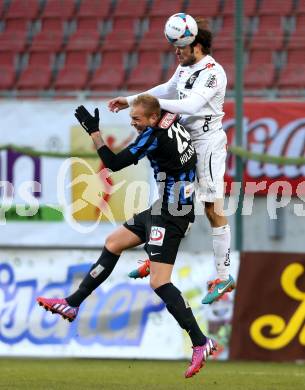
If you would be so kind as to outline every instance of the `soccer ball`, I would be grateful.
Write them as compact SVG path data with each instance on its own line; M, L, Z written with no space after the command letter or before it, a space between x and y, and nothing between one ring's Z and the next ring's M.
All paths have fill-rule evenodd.
M184 13L178 13L171 16L167 21L165 25L164 33L166 38L169 42L175 46L183 47L190 44L194 41L196 36L198 32L198 27L195 19L191 16Z

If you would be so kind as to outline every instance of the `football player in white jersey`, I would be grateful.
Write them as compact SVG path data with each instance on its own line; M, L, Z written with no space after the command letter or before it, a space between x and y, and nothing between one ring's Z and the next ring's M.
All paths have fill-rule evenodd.
M197 19L198 33L192 44L182 47L176 47L176 53L179 64L174 74L168 81L145 92L157 97L162 109L181 115L181 122L190 133L194 145L197 153L197 174L198 180L197 199L203 202L206 214L212 227L212 238L216 269L218 276L215 280L208 282L209 291L201 303L210 304L235 287L235 282L229 273L230 263L230 244L231 238L230 227L223 211L225 161L226 159L227 137L222 127L223 109L227 80L223 67L210 55L212 39L212 35L204 19ZM127 108L138 95L123 97L118 97L109 101L109 109L114 112ZM138 270L130 273L130 277L143 277L149 273L149 264L147 260Z

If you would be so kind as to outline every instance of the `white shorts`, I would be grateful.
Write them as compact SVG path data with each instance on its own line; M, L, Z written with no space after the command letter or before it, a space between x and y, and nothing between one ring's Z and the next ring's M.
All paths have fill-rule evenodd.
M224 178L226 162L227 148L227 138L226 133L222 130L218 130L220 131L213 133L209 139L202 140L198 139L193 141L193 144L196 150L197 156L197 162L196 169L198 181L198 185L196 189L196 200L204 202L214 202L218 199L222 199L224 196Z

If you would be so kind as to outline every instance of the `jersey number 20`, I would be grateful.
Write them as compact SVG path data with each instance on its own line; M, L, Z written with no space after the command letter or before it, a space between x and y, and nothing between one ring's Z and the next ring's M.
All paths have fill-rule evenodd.
M177 141L177 145L178 151L181 155L189 145L188 141L190 140L190 136L188 132L178 123L175 124L171 124L173 125L168 129L168 134L169 138L173 139L174 134L175 136Z

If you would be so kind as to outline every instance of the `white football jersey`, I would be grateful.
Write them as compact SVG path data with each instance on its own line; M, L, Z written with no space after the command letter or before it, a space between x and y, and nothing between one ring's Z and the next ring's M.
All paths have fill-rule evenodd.
M222 66L215 61L211 56L207 55L196 64L189 66L178 66L172 78L168 81L171 92L175 88L177 92L176 96L171 97L175 99L183 99L194 94L201 95L206 101L206 105L205 103L196 115L181 115L181 122L190 132L193 139L202 138L208 138L216 131L222 128L222 119L224 115L223 108L225 94L227 82L226 74Z

